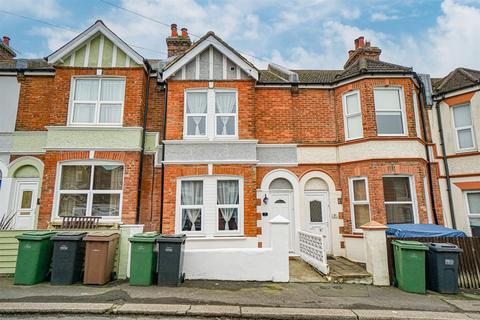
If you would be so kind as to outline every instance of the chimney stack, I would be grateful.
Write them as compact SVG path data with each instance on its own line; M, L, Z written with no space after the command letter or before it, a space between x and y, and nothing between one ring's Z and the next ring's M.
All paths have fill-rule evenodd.
M0 60L9 60L13 59L16 55L12 48L10 46L10 38L7 36L3 36L2 41L0 47Z
M187 28L181 28L181 36L178 35L177 26L176 24L171 24L171 36L166 38L167 47L168 53L168 58L180 55L191 47L191 41L189 37Z
M344 69L346 69L360 59L365 59L376 60L378 61L381 53L381 49L377 47L372 47L370 41L365 41L365 36L361 36L354 40L355 50L350 50L348 53L348 57L347 61L344 66Z

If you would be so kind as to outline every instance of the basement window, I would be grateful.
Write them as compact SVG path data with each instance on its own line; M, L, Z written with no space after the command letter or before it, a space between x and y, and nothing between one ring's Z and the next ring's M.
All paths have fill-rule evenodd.
M69 114L69 124L76 126L122 126L125 90L125 80L122 78L102 78L86 77L84 78L74 78L72 83L71 98Z

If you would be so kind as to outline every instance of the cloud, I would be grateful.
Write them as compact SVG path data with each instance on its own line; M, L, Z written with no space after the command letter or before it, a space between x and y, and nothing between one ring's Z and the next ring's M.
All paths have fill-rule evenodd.
M50 27L42 27L40 28L34 28L31 32L32 35L37 35L41 36L45 38L47 42L47 46L50 51L50 53L58 49L64 45L78 35L78 32L65 30L60 30L56 28Z
M62 11L59 4L57 0L0 0L0 9L8 11L18 13L35 17L40 18L48 18L48 19L60 17L62 15Z
M378 12L376 13L371 14L370 19L371 21L376 22L381 22L390 20L394 20L399 19L399 16L397 15L388 15L384 13Z

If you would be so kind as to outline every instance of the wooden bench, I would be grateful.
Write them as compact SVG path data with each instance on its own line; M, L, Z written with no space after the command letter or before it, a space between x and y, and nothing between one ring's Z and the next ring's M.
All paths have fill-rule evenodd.
M61 229L94 229L98 227L99 223L99 221L101 217L82 217L68 216L64 216L66 217L62 217L62 220Z

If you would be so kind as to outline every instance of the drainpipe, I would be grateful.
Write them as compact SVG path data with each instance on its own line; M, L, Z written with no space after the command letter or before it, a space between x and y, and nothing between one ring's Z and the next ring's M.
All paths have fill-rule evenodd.
M164 202L164 183L165 177L164 173L165 169L164 161L165 157L165 142L166 136L167 116L168 94L168 85L167 81L164 81L164 104L163 127L163 133L161 138L162 140L162 146L161 169L161 197L160 202L161 200L160 213L160 221L159 232L163 234L163 224Z
M455 210L454 210L452 193L451 186L451 182L449 170L448 160L446 152L446 148L445 144L443 127L441 115L440 104L444 99L443 95L436 103L436 112L440 138L440 142L442 151L442 159L444 166L445 174L446 178L447 190L449 205L450 213L452 224L453 229L456 229Z
M150 81L151 77L150 74L152 69L148 61L144 58L144 62L147 68L147 83L145 93L145 106L143 120L143 131L141 143L141 149L139 167L138 187L137 200L136 216L135 223L139 225L140 219L141 202L142 186L142 182L144 162L145 146L146 136L147 122L147 118L149 107L149 95Z
M420 113L422 120L422 131L425 141L425 148L427 163L427 172L429 183L429 190L430 200L432 205L432 209L434 218L434 222L437 226L439 224L438 219L437 212L435 204L435 200L433 184L433 179L431 167L431 160L428 143L428 139L427 132L425 111L426 107L426 97L424 88L423 83L417 73L414 73L414 77L417 81L420 87Z

